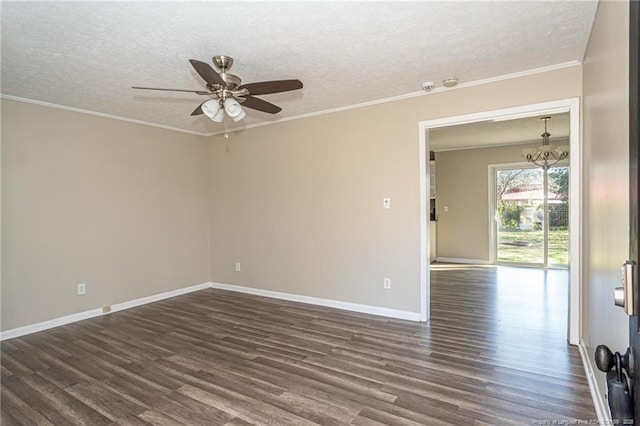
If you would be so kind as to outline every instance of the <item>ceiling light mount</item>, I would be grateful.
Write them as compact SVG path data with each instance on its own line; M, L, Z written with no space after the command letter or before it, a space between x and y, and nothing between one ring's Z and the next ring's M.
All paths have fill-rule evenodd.
M457 86L459 81L458 78L452 77L451 78L447 78L443 80L443 86L449 88Z
M212 58L212 60L216 67L220 69L222 72L226 72L227 70L231 68L234 62L233 58L223 55L217 55Z

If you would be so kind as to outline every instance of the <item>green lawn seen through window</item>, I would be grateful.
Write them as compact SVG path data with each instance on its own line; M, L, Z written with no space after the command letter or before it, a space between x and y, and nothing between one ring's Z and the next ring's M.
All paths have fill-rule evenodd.
M542 255L543 235L543 230L535 230L527 231L523 230L509 231L500 230L498 245L498 261L503 262L526 263L543 263ZM569 261L569 233L567 229L554 229L549 231L548 252L550 265L568 265Z

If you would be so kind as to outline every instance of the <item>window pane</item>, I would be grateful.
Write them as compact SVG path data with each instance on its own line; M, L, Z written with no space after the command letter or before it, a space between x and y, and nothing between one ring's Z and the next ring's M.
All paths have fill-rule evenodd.
M548 253L548 264L556 266L568 266L569 262L569 198L568 194L569 182L569 167L554 167L549 169L548 174L548 212L549 230Z
M543 170L536 168L520 168L516 169L500 170L496 173L497 231L497 261L504 262L544 264L544 193Z

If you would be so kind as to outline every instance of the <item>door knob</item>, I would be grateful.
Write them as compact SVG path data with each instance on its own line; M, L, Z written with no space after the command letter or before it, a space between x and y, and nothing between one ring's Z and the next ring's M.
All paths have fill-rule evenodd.
M627 349L624 355L622 355L617 351L614 355L606 345L597 345L595 353L595 359L596 365L600 371L607 373L615 367L617 376L621 376L622 369L626 370L626 374L630 376L630 348ZM621 377L619 377L619 381L621 381Z
M607 391L607 397L611 413L613 424L633 424L634 418L634 412L630 375L631 370L630 365L632 361L630 348L628 348L623 356L617 351L614 355L606 345L600 345L596 348L595 355L595 359L598 369L606 373Z

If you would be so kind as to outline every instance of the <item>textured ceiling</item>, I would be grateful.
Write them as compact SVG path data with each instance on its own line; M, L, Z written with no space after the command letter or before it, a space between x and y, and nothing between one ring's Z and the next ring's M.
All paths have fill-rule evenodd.
M419 92L423 81L439 82L452 75L466 83L516 72L582 60L597 5L595 1L342 2L1 2L1 94L91 111L206 134L362 103ZM134 91L132 85L202 90L205 85L187 61L191 58L209 62L217 54L229 55L236 60L231 72L241 77L244 83L277 79L300 78L306 87L299 91L261 96L284 109L275 116L251 110L239 124L227 118L221 125L206 118L188 115L204 98L196 94Z

